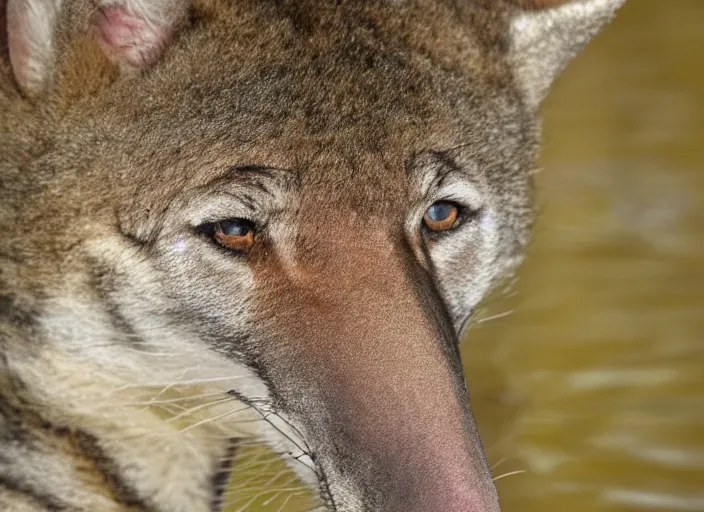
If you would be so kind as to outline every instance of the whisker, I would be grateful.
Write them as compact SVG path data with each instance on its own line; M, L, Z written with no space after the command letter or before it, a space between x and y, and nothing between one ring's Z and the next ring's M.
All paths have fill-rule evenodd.
M267 468L280 460L277 456L276 460L271 459L262 461L260 460L256 460L250 463L243 465L238 465L237 467L238 477L242 477L246 474L254 474L254 476L244 481L238 481L236 486L232 487L237 488L246 487L253 480L261 478L261 473L264 473Z
M237 510L237 512L243 512L247 510L252 504L260 498L272 492L278 493L287 492L292 492L301 491L301 487L292 487L294 488L274 489L266 489L259 492L254 496L242 507Z
M283 512L284 509L290 500L295 497L300 496L304 493L300 493L296 492L297 493L292 493L286 498L282 504L277 510L276 512Z
M236 493L232 491L226 492L226 495L230 496L234 494L239 495L244 495L232 500L233 504L239 501L248 500L250 505L259 498L274 493L274 500L280 493L289 491L293 492L302 490L302 486L282 487L279 486L275 487L261 484L256 486L252 486L245 488L238 489ZM252 498L252 492L257 492Z
M305 454L309 454L309 448L305 445L305 441L303 441L305 447L301 447L296 440L292 439L289 435L283 432L275 425L268 418L274 413L269 413L263 416L264 420L287 439L293 443L293 445ZM280 419L288 426L294 430L295 430L289 423L289 422L280 417L281 416L275 415Z
M168 391L168 390L177 385L177 384L174 383L179 381L172 381L167 384L153 397L151 398L155 399L159 397ZM185 375L189 370L189 368L184 368L182 372L181 371L181 376Z
M166 419L166 422L169 423L176 421L184 417L189 416L198 411L204 409L217 405L222 404L229 402L235 401L237 399L227 396L226 397L206 403L200 404L189 409L187 409L173 417Z
M265 460L260 464L251 465L245 466L248 470L263 465L265 469L259 469L253 472L254 476L247 480L243 482L239 482L238 488L246 488L252 480L261 480L262 476L266 474L267 470L271 465L275 464L281 460L277 457L271 457L267 460ZM275 482L278 477L281 476L281 471L274 476L274 477L264 484L264 486L268 486ZM238 473L240 468L238 465Z
M228 411L217 416L199 421L194 424L184 428L180 430L180 433L184 433L188 431L203 425L209 423L216 421L225 417L229 415L234 414L241 412L250 408L247 404L245 407L238 409Z
M166 387L155 396L159 397L164 392L172 387L185 385L185 386L217 382L222 382L247 378L247 376L229 376L227 377L219 377L200 379L196 379L180 381L175 381L167 383L160 382L152 383L141 383L125 385L116 388L115 391L123 391L131 389L148 388L155 387Z
M498 319L506 317L514 313L516 311L514 310L509 310L504 312L496 314L476 320L476 323L479 324Z
M248 400L246 403L250 405L256 412L260 414L265 421L285 438L289 440L296 448L302 452L301 455L293 456L293 454L289 454L294 460L309 470L314 471L316 470L299 459L303 455L310 456L310 449L305 442L299 431L286 420L282 417L273 413L265 413L258 408L252 401ZM304 446L300 446L298 442L293 439L274 424L268 417L273 415L285 423L290 428L299 435Z
M508 460L508 457L503 457L505 458L502 458L498 461L492 465L491 464L490 469L494 469Z
M288 492L289 493L299 492L303 489L299 486L299 487L279 489L272 497L266 500L261 504L264 506L268 506L276 500L283 494Z
M515 475L526 473L526 470L517 470L509 472L508 472L501 475L493 478L492 480L495 482L504 478Z
M219 391L217 392L212 392L192 395L161 400L155 400L153 399L141 401L123 403L124 406L153 406L170 404L175 403L219 396L223 396L223 392Z

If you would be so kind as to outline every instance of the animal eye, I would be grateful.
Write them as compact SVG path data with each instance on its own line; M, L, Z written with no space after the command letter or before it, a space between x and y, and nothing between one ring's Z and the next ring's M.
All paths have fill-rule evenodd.
M459 207L454 203L447 201L438 201L430 206L426 211L424 217L424 223L427 228L435 232L446 231L452 229L458 225L459 213Z
M245 251L249 249L253 246L254 242L255 228L249 220L237 219L229 219L206 225L205 232L209 234L219 245L225 248L236 251Z

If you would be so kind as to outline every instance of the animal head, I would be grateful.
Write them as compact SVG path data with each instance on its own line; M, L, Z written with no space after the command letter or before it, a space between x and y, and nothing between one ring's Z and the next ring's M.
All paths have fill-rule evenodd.
M138 384L156 376L166 381L188 374L202 380L223 376L222 389L280 420L297 444L327 505L336 511L498 511L498 501L472 417L457 347L458 336L482 297L522 259L532 220L531 179L538 143L537 110L555 76L612 15L623 0L527 1L353 1L123 0L115 1L7 0L6 60L0 83L0 127L5 281L19 306L35 312L41 324L34 332L44 343ZM169 352L169 358L150 358L149 352ZM275 431L260 434L275 444Z

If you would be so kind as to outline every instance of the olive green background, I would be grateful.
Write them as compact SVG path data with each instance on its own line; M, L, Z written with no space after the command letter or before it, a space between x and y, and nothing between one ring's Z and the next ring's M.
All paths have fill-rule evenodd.
M704 0L629 0L618 17L561 76L544 107L543 172L537 176L540 212L534 241L528 260L511 289L490 300L462 345L473 406L495 477L521 470L496 481L505 512L704 511ZM232 501L231 511L296 511L309 509L300 487L271 455L257 450L243 452L228 498Z

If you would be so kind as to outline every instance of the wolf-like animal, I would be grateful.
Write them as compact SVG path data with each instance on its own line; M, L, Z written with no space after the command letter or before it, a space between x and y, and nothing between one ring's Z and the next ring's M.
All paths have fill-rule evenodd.
M201 512L218 510L233 445L252 438L272 446L319 493L323 509L341 512L495 512L501 509L471 413L457 342L482 296L517 267L527 245L533 215L531 185L539 138L537 110L555 76L614 13L623 0L367 0L1 0L0 5L0 229L0 511L116 511Z

